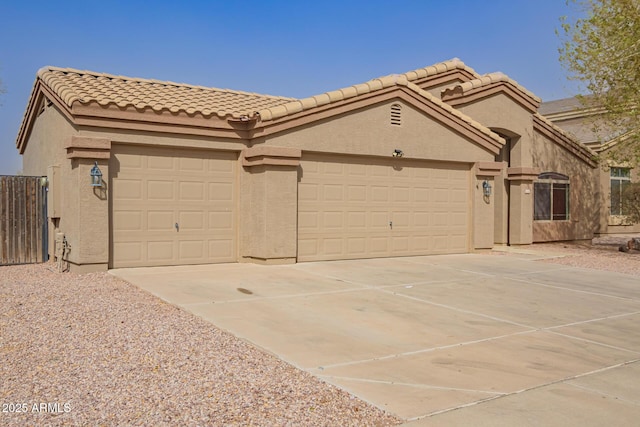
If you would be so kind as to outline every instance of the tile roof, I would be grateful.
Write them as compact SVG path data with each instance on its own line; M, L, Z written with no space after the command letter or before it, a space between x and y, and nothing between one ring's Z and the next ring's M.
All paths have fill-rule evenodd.
M585 108L581 101L576 97L570 97L572 98L567 98L543 102L540 107L538 111L540 114L547 115L558 113L561 113L583 109Z
M452 59L436 64L404 73L404 75L409 81L413 81L427 77L444 73L445 72L457 69L465 70L477 78L481 77L478 73L459 59L457 58L452 58Z
M199 113L205 116L217 115L221 117L232 117L237 118L250 115L255 111L289 102L295 98L280 97L237 91L147 79L133 78L67 68L45 67L37 71L38 78L47 86L70 108L77 102L83 104L95 102L102 106L115 105L122 108L134 108L138 110L151 109L156 112L169 111L173 113L184 112L191 115Z
M535 104L539 106L541 102L541 99L531 92L506 75L500 72L495 72L480 76L479 78L466 82L457 84L449 88L444 89L442 93L451 93L457 89L463 95L469 92L497 83L506 83L517 89L529 98Z
M417 93L439 107L475 128L501 146L505 143L502 138L483 125L424 90L409 81L406 75L390 75L371 80L364 83L306 98L289 102L281 105L257 111L261 122L276 120L297 113L309 110L333 103L350 99L364 94L371 93L394 86L403 86Z

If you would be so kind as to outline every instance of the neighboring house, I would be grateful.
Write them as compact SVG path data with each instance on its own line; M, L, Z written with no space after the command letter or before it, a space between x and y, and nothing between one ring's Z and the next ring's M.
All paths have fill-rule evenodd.
M301 100L53 67L39 69L17 140L25 174L48 176L49 192L50 255L54 254L63 235L70 246L64 258L76 272L109 268L232 262L289 263L305 261L459 253L505 245L525 245L541 241L591 239L598 226L598 172L593 152L537 112L541 100L501 73L482 75L455 59L401 74L388 76ZM98 187L91 187L90 173L97 164L105 181Z
M640 181L640 172L636 165L629 162L619 163L607 159L607 153L625 142L627 135L613 130L598 122L598 116L602 111L595 108L587 108L575 97L542 103L538 111L555 124L571 134L580 142L600 155L602 159L599 170L600 194L600 216L595 233L600 234L623 233L640 233L640 224L634 224L628 221L624 214L625 209L621 196L624 187L630 183ZM596 130L593 125L598 125Z

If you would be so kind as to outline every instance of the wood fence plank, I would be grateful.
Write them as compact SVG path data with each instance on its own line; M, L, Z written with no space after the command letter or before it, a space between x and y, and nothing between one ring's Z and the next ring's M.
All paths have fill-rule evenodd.
M46 189L41 186L40 177L4 176L0 176L0 265L42 262L46 259L43 240L46 234Z
M7 256L8 247L7 224L8 217L7 208L7 197L8 191L6 181L6 177L0 177L0 264L5 265L8 259Z

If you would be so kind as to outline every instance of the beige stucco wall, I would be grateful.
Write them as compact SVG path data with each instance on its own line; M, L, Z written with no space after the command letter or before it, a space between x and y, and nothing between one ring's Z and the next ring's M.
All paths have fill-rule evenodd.
M37 117L34 124L22 158L23 164L23 174L36 176L40 175L45 176L47 173L47 167L51 165L60 165L66 161L66 153L63 149L66 142L73 135L77 133L71 124L60 112L55 106L50 105Z
M78 227L78 192L74 191L77 187L71 162L66 157L65 145L77 131L54 105L49 105L35 120L22 157L23 163L23 174L28 175L37 175L48 176L49 182L48 203L55 203L60 207L59 218L48 218L48 225L49 243L48 252L51 260L53 259L55 234L58 230L64 232L71 246L78 247L79 238ZM52 171L51 166L57 166L57 179L47 174Z
M474 249L491 249L494 245L494 212L495 208L494 204L495 198L493 194L488 197L484 196L483 183L486 180L493 187L495 187L494 176L490 176L476 175L474 181L472 188L473 198L472 212L473 230L473 236L472 240Z
M48 202L60 208L55 211L49 209L50 216L48 220L49 232L49 255L52 260L55 252L55 237L57 232L64 234L70 248L63 260L70 262L70 268L74 271L106 270L108 259L108 203L106 189L98 190L96 194L90 184L90 171L94 164L94 160L84 159L68 159L66 147L79 132L55 106L51 105L36 118L23 155L23 168L25 174L46 175L55 168L58 177L49 176L49 185ZM100 163L103 175L108 176L107 165L105 161Z
M241 207L239 215L242 226L240 231L241 239L240 261L249 261L263 263L294 263L297 255L297 200L298 166L259 165L251 167L245 167L241 176Z
M402 149L405 158L451 161L470 163L481 161L493 161L494 155L487 150L469 141L451 129L434 120L412 106L399 100L385 102L347 114L344 114L281 133L268 136L262 139L266 144L285 147L296 147L306 151L360 155L390 157L394 149ZM402 104L402 126L394 126L390 124L390 107L396 103Z
M510 167L532 167L532 161L531 140L533 137L533 127L531 113L507 96L501 93L491 95L469 104L457 106L456 108L491 129L512 136L511 162Z
M554 143L544 136L536 132L534 136L532 150L533 165L541 172L557 172L568 176L570 180L570 221L533 221L533 236L535 242L566 240L575 240L592 239L594 233L597 229L600 206L600 187L598 183L599 170L591 167L574 156L565 149Z
M507 166L513 168L529 168L533 166L532 153L533 125L531 113L504 93L497 93L485 97L468 104L456 106L456 108L491 129L511 138L510 161L509 165L505 160L502 174L496 177L494 189L495 199L495 217L494 241L498 244L524 245L532 243L533 195L531 181L509 179ZM501 157L497 155L496 160L503 161Z

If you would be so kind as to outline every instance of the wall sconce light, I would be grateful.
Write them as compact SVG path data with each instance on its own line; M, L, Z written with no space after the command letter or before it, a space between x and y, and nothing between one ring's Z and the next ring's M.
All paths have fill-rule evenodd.
M399 149L395 149L392 155L394 157L403 157L404 153L403 151Z
M98 166L97 161L96 161L93 167L90 172L91 180L91 186L94 187L101 187L102 185L102 173Z
M484 180L482 184L483 192L483 193L485 197L489 197L491 195L492 191L492 187L488 180Z

